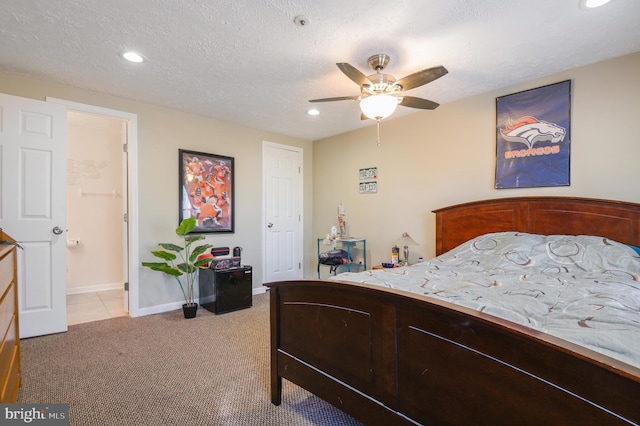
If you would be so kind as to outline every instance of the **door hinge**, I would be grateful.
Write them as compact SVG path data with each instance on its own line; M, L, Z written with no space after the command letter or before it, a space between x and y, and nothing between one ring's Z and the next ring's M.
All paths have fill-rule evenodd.
M129 291L129 282L124 282L124 291Z
M128 144L126 143L124 144L123 145L123 152L126 153L128 152Z
M123 219L125 223L128 223L128 213L124 213L123 215Z

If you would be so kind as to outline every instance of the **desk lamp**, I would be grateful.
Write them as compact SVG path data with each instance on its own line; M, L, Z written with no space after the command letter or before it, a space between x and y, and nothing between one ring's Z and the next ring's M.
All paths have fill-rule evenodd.
M415 246L420 245L405 231L400 238L396 242L397 245L404 247L404 266L409 266L409 250L408 246L410 245Z

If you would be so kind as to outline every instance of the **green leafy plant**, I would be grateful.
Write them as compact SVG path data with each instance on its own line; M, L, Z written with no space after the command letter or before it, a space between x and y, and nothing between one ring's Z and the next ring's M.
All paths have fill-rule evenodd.
M150 252L156 257L164 260L164 262L142 262L142 266L147 267L155 271L163 272L174 277L178 283L182 291L187 306L192 306L195 304L194 295L194 288L196 277L196 273L201 265L208 263L211 259L203 259L197 260L199 256L212 246L211 244L204 244L192 247L192 244L205 238L203 234L195 235L188 235L196 226L196 219L191 217L181 221L180 225L175 231L178 236L182 237L185 246L181 246L170 243L159 243L158 245L164 249Z

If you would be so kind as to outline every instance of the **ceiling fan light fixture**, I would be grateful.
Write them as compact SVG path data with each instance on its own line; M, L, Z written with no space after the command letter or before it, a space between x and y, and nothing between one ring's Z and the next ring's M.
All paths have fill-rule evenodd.
M134 51L126 51L121 54L122 57L126 60L130 62L136 63L140 63L144 62L145 58L140 54Z
M581 6L587 8L596 8L604 5L610 2L610 0L581 0Z
M375 120L380 120L386 118L394 112L398 104L397 98L386 94L378 94L376 95L368 96L360 101L360 107L363 114L368 117Z

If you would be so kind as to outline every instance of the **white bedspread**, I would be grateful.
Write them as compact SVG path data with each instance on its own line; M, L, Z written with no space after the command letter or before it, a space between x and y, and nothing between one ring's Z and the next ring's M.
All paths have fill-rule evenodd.
M601 237L587 236L546 236L518 233L496 233L478 237L432 260L407 267L340 274L331 279L377 285L413 292L448 301L518 323L591 349L640 368L640 256L628 246Z

